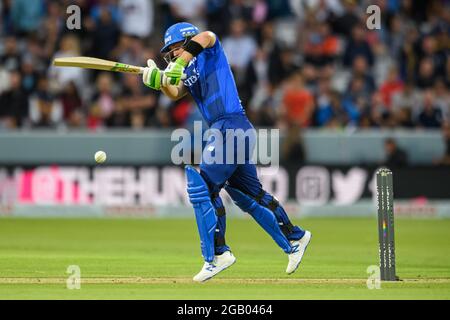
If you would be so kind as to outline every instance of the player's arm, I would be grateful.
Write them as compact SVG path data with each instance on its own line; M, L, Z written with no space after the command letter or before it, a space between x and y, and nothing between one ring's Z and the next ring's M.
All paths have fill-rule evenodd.
M187 44L183 48L184 50L179 57L168 65L164 72L168 79L168 84L177 85L181 82L181 78L184 73L184 69L192 59L200 54L204 49L213 47L216 42L216 37L214 33L209 31L205 31L200 33L189 40Z
M151 58L147 62L148 66L144 69L143 76L143 81L146 86L158 91L160 90L168 97L173 100L177 100L183 97L188 92L183 83L181 82L177 85L167 85L168 81L166 75L165 77L164 72L159 69L156 64Z
M183 59L187 63L193 59L193 57L198 55L202 51L207 48L213 47L216 41L216 37L214 33L210 31L204 31L193 37L187 44L183 52L179 58Z
M186 95L188 91L187 89L181 81L181 78L184 73L184 69L191 60L205 49L214 46L216 41L216 37L214 33L209 31L200 33L192 38L185 47L183 53L173 62L171 62L163 73L157 67L153 60L148 60L148 68L144 71L143 78L145 85L156 90L160 90L172 100L177 100Z
M169 85L163 86L161 87L161 91L168 97L172 100L177 100L181 98L187 94L188 92L187 88L184 85L182 81L177 85Z

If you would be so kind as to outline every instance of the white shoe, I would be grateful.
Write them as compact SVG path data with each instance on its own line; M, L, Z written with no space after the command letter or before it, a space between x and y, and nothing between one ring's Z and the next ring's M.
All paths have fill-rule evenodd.
M203 268L198 274L194 276L193 280L199 282L203 282L211 278L220 272L224 270L230 266L235 263L236 259L230 251L227 251L220 255L216 255L212 263L205 262Z
M293 248L293 252L288 256L289 258L289 262L286 271L286 273L291 274L296 271L300 263L312 236L310 231L305 231L305 233L303 237L299 240L295 241L291 241L291 244Z

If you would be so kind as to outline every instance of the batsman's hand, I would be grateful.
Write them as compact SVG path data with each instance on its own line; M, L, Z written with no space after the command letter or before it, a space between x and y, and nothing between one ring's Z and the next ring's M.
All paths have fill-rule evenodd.
M143 83L147 86L155 90L160 90L163 83L164 82L168 82L162 77L165 77L163 73L157 66L155 62L151 59L150 58L147 62L148 67L144 68L143 77Z
M169 84L172 85L178 85L183 77L184 73L184 70L187 64L187 62L180 58L179 58L174 61L176 62L171 62L167 67L164 72L164 74L167 78Z

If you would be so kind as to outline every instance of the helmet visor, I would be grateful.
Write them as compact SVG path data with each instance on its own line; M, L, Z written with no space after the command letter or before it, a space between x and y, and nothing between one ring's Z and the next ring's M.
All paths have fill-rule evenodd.
M186 45L190 38L187 38L183 41L177 42L175 43L170 45L168 49L170 50L166 53L165 53L163 57L166 62L169 63L173 61L177 58L174 53L176 50Z

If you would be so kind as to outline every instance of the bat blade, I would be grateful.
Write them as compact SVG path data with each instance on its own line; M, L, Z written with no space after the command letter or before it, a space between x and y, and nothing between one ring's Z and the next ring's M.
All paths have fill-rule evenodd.
M63 58L57 58L53 61L53 65L59 67L74 67L90 69L127 73L142 74L143 72L143 67L135 66L113 61L90 57L65 57Z
M142 74L144 71L144 67L135 66L113 61L102 59L97 58L80 56L81 57L69 57L57 58L53 60L53 65L59 67L74 67L107 71L138 74ZM186 75L184 73L181 78L182 80L186 79Z

